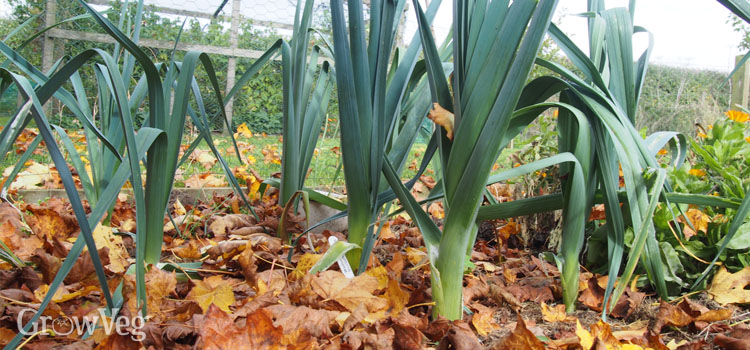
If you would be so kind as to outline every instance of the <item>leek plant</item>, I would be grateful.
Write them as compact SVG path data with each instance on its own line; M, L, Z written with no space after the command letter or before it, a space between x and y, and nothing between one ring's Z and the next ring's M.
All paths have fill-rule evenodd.
M589 42L589 55L584 54L554 23L548 32L583 76L579 76L561 65L538 58L537 63L557 73L562 79L550 76L540 78L530 83L526 88L542 91L535 99L542 100L559 93L560 101L574 106L585 114L591 126L594 168L587 184L585 200L590 203L598 199L605 204L607 221L592 234L606 237L610 278L605 293L603 311L604 318L628 286L638 264L644 268L653 286L662 299L668 298L660 248L655 236L653 217L657 202L726 206L731 205L726 201L708 199L704 196L673 194L664 171L654 158L662 147L668 146L672 152L672 158L668 165L679 168L685 160L688 142L684 135L673 132L656 132L644 140L634 126L640 94L648 66L648 62L654 39L644 28L633 26L635 1L630 1L630 8L606 9L603 0L593 0L588 2ZM648 36L650 45L636 60L633 55L632 37L639 32ZM564 300L568 311L573 311L577 287L570 283L563 283ZM633 244L625 260L625 234L630 231L634 237ZM577 258L580 251L566 253L563 242L562 264ZM738 210L738 217L743 221L749 206L743 203ZM572 282L572 270L562 267L563 282L568 279ZM624 192L619 185L619 173L621 169L625 184ZM569 117L569 110L561 110L560 117ZM558 126L563 134L566 126L562 124ZM561 150L567 144L561 137ZM498 210L502 204L486 210ZM621 275L615 289L615 284L617 275Z
M671 165L679 167L684 160L687 142L676 132L662 132L654 134L647 141L642 138L634 126L638 103L654 39L645 29L632 25L635 2L630 2L631 8L605 9L604 1L589 1L589 53L587 57L555 24L550 27L550 35L583 74L583 79L560 65L539 59L539 64L561 75L565 80L547 77L536 83L540 85L552 82L559 87L561 101L565 101L585 111L591 123L596 154L596 170L587 192L590 201L595 191L601 189L608 221L593 234L607 235L610 279L606 289L603 316L607 314L607 303L612 306L624 291L638 263L642 264L660 297L668 298L661 260L661 256L652 220L655 206L663 192L671 191L669 184L664 182L664 171L657 163L655 155L665 144L670 143L674 151ZM650 45L637 60L633 56L632 37L637 33L648 34ZM631 229L635 239L623 271L625 233ZM620 209L619 188L619 169L621 169L625 183L625 213ZM652 171L658 174L653 189L649 194L649 180L644 176ZM622 276L611 300L616 278L622 270ZM569 312L573 308L566 302Z
M308 0L303 2L298 0L293 35L289 43L285 42L281 45L283 85L283 125L282 168L280 185L279 204L283 206L292 205L296 208L295 194L303 190L304 184L325 117L333 86L329 62L325 61L318 71L318 60L322 51L320 46L315 45L309 50L310 45L312 12L314 0ZM285 229L280 227L279 234L287 241ZM284 220L280 220L280 225L284 226Z
M109 312L113 315L123 302L120 288L111 293L92 235L93 230L112 208L119 192L127 180L131 181L136 208L136 263L131 269L136 275L137 298L143 314L147 314L144 276L146 265L157 263L160 259L163 234L163 220L176 169L201 140L205 140L221 164L230 182L245 200L239 185L228 166L213 145L203 99L194 76L195 71L201 64L209 77L223 118L223 107L240 86L235 86L226 97L222 96L211 61L207 55L199 52L187 52L181 62L174 60L174 50L168 63L154 63L137 45L144 2L139 1L135 15L133 32L128 36L120 29L131 27L124 20L128 14L123 11L119 25L114 25L83 1L78 1L88 13L117 43L112 54L98 49L90 49L72 58L60 59L49 73L43 73L7 45L0 43L0 51L23 75L0 68L1 94L9 84L15 84L26 102L9 121L0 134L0 151L5 156L15 140L33 118L41 133L21 159L27 159L43 139L59 174L82 230L51 285L37 312L26 325L25 330L37 320L48 304L85 246L89 250ZM91 166L89 173L83 159L62 129L49 123L41 105L55 97L83 124L87 143L86 154ZM70 171L52 131L57 131L63 146L80 177L85 196L93 209L87 217ZM97 105L91 105L78 72L87 64L93 65L97 87ZM182 159L178 158L186 118L188 114L201 134ZM272 57L281 45L278 41L239 78L238 85L244 84ZM136 128L134 114L145 105L150 114L142 127ZM6 348L15 348L24 335L20 332ZM141 181L141 162L146 162L146 184ZM143 76L134 76L136 62L143 69ZM73 93L65 88L67 82L73 87ZM137 78L137 83L131 90L130 83ZM17 175L21 163L12 172ZM190 105L191 96L197 111ZM173 95L174 104L167 103Z
M432 100L441 106L432 112L440 114L451 123L443 123L444 129L438 129L442 180L438 185L446 213L442 232L403 186L391 164L386 162L383 169L387 179L404 207L422 232L431 262L431 282L436 313L453 320L462 318L462 286L465 256L470 252L477 234L476 220L492 167L504 146L544 110L555 107L570 109L574 115L571 122L577 126L569 132L570 151L532 165L516 168L515 172L530 171L528 166L548 166L560 163L570 163L568 180L564 189L565 214L564 221L567 246L562 247L564 251L581 250L586 202L581 198L590 161L588 123L579 110L567 105L527 99L521 100L524 84L551 20L557 0L527 1L478 1L454 0L454 16L452 77L450 87L427 21L418 2L413 1L417 12ZM576 272L578 267L576 259L565 267ZM519 101L528 103L517 109ZM452 140L447 138L454 129Z
M560 103L573 108L560 108L558 126L560 151L589 149L587 159L579 158L586 180L586 185L572 191L569 177L554 209L563 207L565 220L570 220L570 200L585 203L585 210L578 212L584 221L590 207L597 199L606 203L607 222L593 234L607 235L610 276L618 276L622 268L625 232L631 230L635 237L620 283L612 299L615 278L610 278L605 298L612 306L624 291L640 259L660 295L666 299L666 286L663 275L659 248L655 238L652 217L660 196L669 202L665 171L656 163L655 154L667 144L673 151L672 166L680 166L685 158L687 141L684 136L673 132L659 132L643 140L634 125L640 91L646 72L651 46L637 60L633 59L632 36L639 32L647 33L645 29L632 26L633 11L623 8L605 10L603 1L589 1L590 57L586 55L552 23L549 33L585 77L581 78L561 65L538 58L537 63L550 69L563 78L547 76L536 79L527 85L518 104L519 108L530 104L542 102L558 94ZM578 261L584 238L567 229L569 221L565 223L560 256L555 257L562 273L563 299L568 312L574 311L578 288ZM487 218L517 212L519 207L533 202L538 211L544 211L556 194L513 204L501 203L482 208L480 217ZM580 119L581 113L587 121L586 141L580 139ZM619 169L625 179L625 193L619 193ZM492 176L489 183L508 178L508 173ZM569 172L570 163L561 165L562 176ZM620 201L625 203L626 216L620 208ZM534 163L523 166L537 168ZM605 304L603 316L608 312Z
M342 0L331 0L334 56L340 113L342 155L348 200L348 230L350 247L356 247L347 253L349 261L360 273L365 270L375 239L374 223L380 214L383 204L394 197L383 194L387 189L386 182L380 178L385 160L391 155L398 164L404 162L416 133L400 133L393 130L401 130L401 108L408 88L414 88L417 78L412 79L422 40L416 36L403 54L394 54L393 50L398 24L407 0L389 1L378 0L370 2L370 22L369 31L365 28L364 11L361 0L348 2L348 29ZM427 17L431 20L437 11L441 1L431 1ZM415 113L412 117L420 120L425 116ZM365 39L367 33L369 40Z

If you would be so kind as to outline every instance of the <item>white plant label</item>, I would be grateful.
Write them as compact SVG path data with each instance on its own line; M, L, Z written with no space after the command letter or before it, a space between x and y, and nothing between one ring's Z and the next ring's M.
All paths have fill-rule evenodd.
M354 278L354 274L352 269L345 255L344 255L337 259L337 263L342 273L349 279ZM339 240L334 236L329 236L328 241L330 246L333 246Z

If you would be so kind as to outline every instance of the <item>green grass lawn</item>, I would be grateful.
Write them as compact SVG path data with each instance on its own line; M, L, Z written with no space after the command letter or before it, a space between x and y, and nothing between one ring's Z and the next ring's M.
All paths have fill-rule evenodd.
M214 144L226 161L231 169L238 167L245 167L245 171L251 169L264 179L269 178L281 171L280 159L282 146L280 135L262 135L258 134L248 138L241 135L236 138L243 157L249 161L242 164L236 154L229 135L213 134ZM340 190L345 186L343 171L339 171L340 160L339 137L326 137L319 140L316 153L313 157L306 182L307 187L326 190ZM184 187L187 179L196 174L214 174L223 179L223 171L218 162L207 169L198 161L186 161L178 170L175 179L175 187ZM402 179L408 179L414 176L420 164L427 145L423 142L416 142L409 153L409 157L402 173ZM511 154L519 150L505 149L498 161L498 166L493 169L493 173L509 169L512 165L512 159ZM0 165L0 171L4 171L18 162L21 156L14 148ZM31 160L44 164L48 164L52 161L44 149L40 154L33 155ZM185 148L195 139L195 135L186 134L183 143ZM207 144L203 140L195 152L210 152ZM425 172L429 176L434 176L435 169L435 159Z
M269 177L281 171L280 159L282 146L280 135L254 135L250 138L239 136L237 140L241 153L249 161L242 165L237 156L229 136L214 134L213 138L216 147L232 169L243 166L251 168L264 179ZM313 157L305 186L321 189L336 189L344 186L344 180L343 171L337 171L340 163L339 137L328 137L319 140L316 153ZM209 173L221 176L224 172L218 162L206 170L203 164L193 161L186 161L178 170L175 186L180 187L184 186L185 180L196 174L202 174ZM414 175L427 145L419 143L412 148L407 165L404 170L403 177L408 178ZM21 157L14 148L0 165L2 171L15 165ZM31 160L44 164L52 163L49 155L44 151L32 156ZM195 152L210 152L207 144L203 140ZM195 139L192 135L186 135L183 143L186 147ZM434 170L430 169L429 174Z

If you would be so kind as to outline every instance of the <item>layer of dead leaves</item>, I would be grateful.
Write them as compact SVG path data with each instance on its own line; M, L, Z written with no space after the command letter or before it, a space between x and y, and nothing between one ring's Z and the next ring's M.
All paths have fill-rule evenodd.
M366 272L349 280L335 267L311 276L308 272L328 248L328 236L344 239L344 234L329 231L302 236L294 249L276 237L281 212L274 189L263 196L257 195L253 203L256 216L245 210L237 198L214 196L213 201L193 205L174 199L170 207L171 220L165 218L164 263L199 263L199 268L160 269L151 265L146 276L148 321L142 329L131 329L132 334L142 331L145 335L139 342L126 335L107 334L100 328L87 340L72 334L65 336L36 336L26 347L32 349L68 348L129 349L472 349L711 349L748 349L747 313L732 304L746 302L749 269L734 274L721 270L703 299L654 304L652 296L630 287L609 314L609 323L599 322L607 277L581 273L578 310L566 314L561 298L560 274L555 266L524 251L509 248L502 243L519 231L514 222L496 222L496 239L478 241L472 253L473 272L465 276L463 300L468 310L462 320L450 321L433 317L428 261L419 230L402 216L385 223ZM37 308L79 232L67 201L52 199L41 204L0 205L0 238L21 260L33 262L27 266L0 265L0 344L5 344L15 335L18 318L24 308ZM139 314L134 276L124 272L134 261L134 207L121 197L106 225L97 227L94 235L112 290L121 284L125 302L120 314L127 316ZM44 314L91 320L105 304L88 252L80 257ZM304 223L303 216L289 214L288 233L296 238ZM429 210L438 221L443 208L435 207ZM292 248L291 262L286 260Z

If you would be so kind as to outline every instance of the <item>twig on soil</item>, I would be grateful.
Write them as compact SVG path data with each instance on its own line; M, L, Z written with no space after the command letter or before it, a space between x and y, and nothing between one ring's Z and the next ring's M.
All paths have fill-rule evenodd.
M34 333L16 348L16 350L20 350L34 338L39 335L43 334L44 333L54 336L56 335L54 331L51 329L44 329Z
M8 300L9 302L13 304L17 304L27 306L38 306L38 304L28 303L30 302L24 302L10 298L0 295L0 299Z
M699 290L697 291L696 291L684 294L668 302L671 303L676 303L690 296L701 293L703 291Z
M433 302L424 302L426 303L421 303L412 305L407 307L406 309L408 310L416 307L425 306L433 306L437 303Z
M254 257L262 261L273 265L272 266L272 268L275 263L276 265L276 260L272 261L267 260L256 254L253 254ZM279 264L280 267L287 270L294 270L294 268L286 266L282 264Z
M750 312L747 312L731 318L732 320L737 319L743 319L739 321L731 324L728 326L733 327L734 327L738 325L750 322Z

